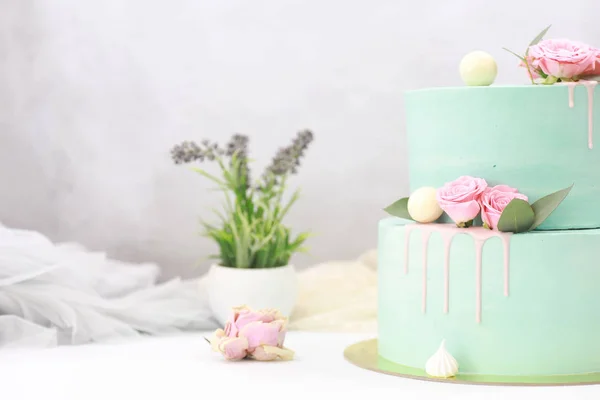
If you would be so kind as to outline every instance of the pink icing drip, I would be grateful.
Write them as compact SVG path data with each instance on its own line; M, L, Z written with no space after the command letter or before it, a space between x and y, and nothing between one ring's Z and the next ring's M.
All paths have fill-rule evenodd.
M482 271L482 250L484 242L475 238L476 264L476 322L479 323L481 322L481 305L482 301L481 297L482 285L482 277L481 279Z
M565 82L564 84L568 87L569 101L569 107L572 108L574 107L574 91L575 87L579 84L583 85L586 88L588 97L588 145L589 149L593 149L593 113L594 93L594 89L598 83L597 81L581 81L577 82Z
M415 229L420 229L422 232L422 258L423 268L422 291L422 311L426 313L427 293L427 265L428 261L427 256L429 240L432 233L438 232L442 235L444 246L444 286L445 296L444 311L446 314L449 310L449 265L451 242L455 235L462 234L467 234L474 238L476 257L476 320L479 324L481 320L481 308L482 298L481 294L482 286L481 282L482 266L482 252L485 242L492 237L500 237L503 243L504 267L504 295L508 296L509 280L509 261L510 233L505 233L491 230L480 227L462 228L458 228L451 224L415 224L405 225L405 273L408 269L409 249L408 245L411 233Z
M404 253L405 257L404 270L405 274L408 274L409 266L409 246L410 242L407 236L407 240L405 240L405 246Z
M587 88L588 100L588 145L589 149L593 149L593 107L594 93L594 89L598 82L594 81L585 81L581 83Z
M566 84L568 88L569 98L569 107L572 108L574 107L574 89L577 84L576 82L568 82L564 84Z
M422 290L422 312L424 313L426 312L427 296L427 264L428 248L428 244L431 233L430 231L422 231L422 253L423 267Z
M509 271L510 249L510 241L508 236L501 236L503 244L504 250L504 296L509 296Z
M446 234L444 237L444 290L445 294L444 307L444 313L449 313L449 272L450 250L450 246L452 239L451 235Z

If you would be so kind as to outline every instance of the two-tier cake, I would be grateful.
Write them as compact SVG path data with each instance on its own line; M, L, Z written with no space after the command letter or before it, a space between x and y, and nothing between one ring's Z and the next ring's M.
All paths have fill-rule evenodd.
M431 359L442 343L459 371L438 370L440 375L475 374L505 376L544 376L600 373L600 149L594 148L594 138L600 144L600 126L594 127L594 121L600 121L600 101L593 102L598 90L593 75L600 75L600 50L574 42L538 39L521 59L534 84L518 86L473 86L416 90L406 93L406 123L409 151L410 197L398 201L387 209L394 216L382 220L379 225L379 320L378 353L381 360L420 370L445 360Z

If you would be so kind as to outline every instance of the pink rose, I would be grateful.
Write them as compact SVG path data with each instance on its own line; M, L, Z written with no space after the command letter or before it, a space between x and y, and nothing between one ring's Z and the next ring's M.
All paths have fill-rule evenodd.
M480 200L482 221L491 229L497 229L497 224L503 211L512 200L516 198L526 201L528 201L528 197L520 193L515 189L505 185L498 185L491 188L487 188L482 194Z
M600 50L592 47L585 44L564 39L549 39L541 42L529 48L528 61L534 69L539 69L548 75L563 79L577 79L587 76L600 74Z
M283 346L285 340L287 320L278 310L270 309L254 311L245 306L234 308L230 319L226 324L224 329L217 329L210 340L213 350L221 352L227 360L237 360L247 357L263 361L267 361L279 359L288 360L293 358L293 352Z
M481 194L487 187L487 183L484 179L467 176L462 176L456 180L448 183L441 188L437 190L436 197L440 208L460 227L467 227L478 214L480 210L480 206L478 201Z

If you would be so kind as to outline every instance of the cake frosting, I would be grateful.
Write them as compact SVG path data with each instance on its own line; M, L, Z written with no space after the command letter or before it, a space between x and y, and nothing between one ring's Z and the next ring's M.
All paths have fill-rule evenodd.
M504 276L503 287L503 292L506 297L509 293L509 279L510 233L497 232L481 227L466 229L458 228L449 224L430 225L426 224L410 224L405 226L404 247L404 273L409 274L410 252L410 238L413 230L419 230L421 234L421 247L422 295L422 310L424 314L427 309L427 299L428 277L427 273L429 246L430 235L437 232L441 235L443 247L444 299L443 313L448 313L449 309L450 271L450 253L452 241L456 235L463 234L470 235L474 241L475 265L475 319L478 324L481 320L482 308L482 255L485 242L490 238L498 237L502 240L503 250L503 272Z

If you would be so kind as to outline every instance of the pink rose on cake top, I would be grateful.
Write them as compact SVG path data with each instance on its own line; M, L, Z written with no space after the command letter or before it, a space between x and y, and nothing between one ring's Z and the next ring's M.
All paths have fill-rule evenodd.
M529 47L528 59L534 71L541 70L545 75L563 79L579 79L588 76L600 74L600 50L582 43L565 39L548 39L540 42L536 45Z
M520 199L528 202L528 197L520 193L517 190L506 185L498 185L496 186L486 188L481 195L479 202L481 207L481 215L484 226L497 230L498 222L504 210L513 199Z
M293 351L283 346L287 329L287 319L278 310L270 309L255 311L245 306L233 308L231 317L223 329L217 329L209 341L214 351L220 352L228 360L238 360L249 358L261 361L290 360L295 356Z
M454 181L446 183L443 187L437 190L437 201L442 210L460 227L467 227L471 225L474 218L479 214L480 210L479 198L488 186L484 179L467 176L462 176Z
M521 67L528 69L528 74L533 84L553 84L559 82L574 82L583 81L600 76L600 49L584 43L567 39L543 39L551 26L548 26L533 39L522 56L505 48L508 51L519 58Z

